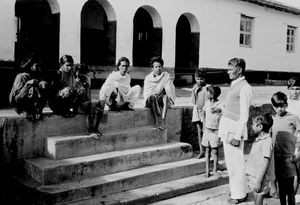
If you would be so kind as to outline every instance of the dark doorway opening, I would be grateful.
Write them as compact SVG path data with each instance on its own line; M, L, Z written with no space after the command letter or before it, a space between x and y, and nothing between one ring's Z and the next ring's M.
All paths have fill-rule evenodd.
M179 19L177 23L176 30L176 48L175 59L176 57L175 64L175 72L179 72L183 68L197 68L199 64L199 39L200 35L199 32L192 32L191 25L189 19L184 15L182 15Z
M90 65L99 65L103 66L108 65L115 65L116 31L116 21L108 21L106 13L104 9L98 2L94 1L88 1L84 6L81 13L81 62Z
M150 14L143 8L139 8L136 13L133 21L134 25L133 42L133 65L136 66L147 67L151 65L149 65L150 59L154 56L161 56L162 46L162 28L154 28L153 24L153 20Z
M58 13L52 14L51 9L47 1L17 1L15 7L15 15L17 18L17 40L15 44L15 57L16 65L20 65L20 62L25 58L30 55L34 55L40 59L43 63L46 69L56 70L58 62L59 56L59 28L60 14Z

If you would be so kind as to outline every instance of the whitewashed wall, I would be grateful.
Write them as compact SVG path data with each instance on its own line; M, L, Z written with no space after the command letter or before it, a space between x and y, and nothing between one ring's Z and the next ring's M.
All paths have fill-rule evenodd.
M13 61L14 59L14 44L16 37L16 21L14 13L14 8L15 2L11 0L3 0L1 1L0 12L0 60L9 61Z
M233 57L241 57L246 59L248 69L257 70L284 71L300 71L300 40L299 36L300 22L300 16L284 12L280 12L275 10L236 0L99 0L104 8L108 12L109 19L117 21L116 60L121 56L128 56L132 63L133 16L139 7L146 6L158 12L152 16L158 19L155 20L160 22L163 30L163 35L162 56L165 61L165 66L170 67L174 67L175 63L175 36L176 24L180 16L184 13L189 13L195 16L199 23L200 31L200 40L199 67L221 68L225 68L229 59ZM71 54L77 62L80 60L80 12L86 0L57 0L59 7L61 17L60 30L60 55L67 54ZM0 59L9 60L13 60L14 56L15 25L14 18L14 0L4 0L0 8L1 17L0 22ZM241 13L254 18L254 35L252 48L239 47L239 35L240 17ZM287 25L298 27L296 35L296 53L286 53L286 33Z

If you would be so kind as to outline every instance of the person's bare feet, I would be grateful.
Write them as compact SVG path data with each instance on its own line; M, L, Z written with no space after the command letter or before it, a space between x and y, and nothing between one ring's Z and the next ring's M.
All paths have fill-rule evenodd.
M217 178L221 177L220 173L216 172L218 171L213 171L213 176L217 177Z
M210 176L210 172L208 171L207 170L205 174L206 178L209 178Z

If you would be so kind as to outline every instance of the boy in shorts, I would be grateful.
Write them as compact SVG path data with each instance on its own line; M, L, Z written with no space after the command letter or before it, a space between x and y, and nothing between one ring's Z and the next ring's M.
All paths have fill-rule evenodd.
M218 136L218 131L219 123L222 113L223 107L218 98L221 93L221 91L220 87L216 86L209 86L206 88L207 96L208 100L205 103L203 108L204 114L204 125L205 129L204 130L202 142L202 146L205 147L206 170L206 177L210 176L209 166L210 168L210 154L212 155L213 161L213 175L218 176L217 172L218 158L218 148L220 144L220 139Z
M253 120L252 128L255 134L257 134L255 141L254 141L249 155L246 162L246 173L247 183L250 188L254 194L254 203L257 205L263 205L264 195L268 193L269 189L269 182L275 179L274 171L274 167L273 163L272 157L273 153L273 145L271 136L269 131L273 124L273 120L271 115L269 113L265 113L265 114L257 116Z

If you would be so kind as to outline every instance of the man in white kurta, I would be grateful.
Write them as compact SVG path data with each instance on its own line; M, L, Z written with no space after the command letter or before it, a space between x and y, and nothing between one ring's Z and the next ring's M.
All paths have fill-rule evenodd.
M243 59L234 58L229 61L228 66L228 75L232 82L227 94L225 109L219 125L219 135L223 142L224 148L225 160L229 176L229 182L231 194L230 204L237 204L245 201L247 195L246 192L245 169L244 148L244 140L247 140L247 123L249 115L249 109L252 97L252 88L245 79L244 74L246 64Z
M131 87L130 82L131 84L131 78L129 74L127 72L129 64L129 60L127 58L123 57L121 57L117 65L118 71L113 71L107 78L101 88L99 96L100 100L101 100L105 101L107 105L112 106L112 103L116 102L117 109L118 108L119 108L126 103L128 103L132 108L138 99L141 91L141 87L138 85ZM113 92L115 96L115 98L112 98L112 97Z
M153 115L154 121L155 126L159 129L164 129L166 125L166 116L168 108L174 104L175 100L175 87L173 83L173 78L171 78L170 74L163 70L163 66L164 62L161 57L153 57L150 63L152 67L152 72L145 77L144 84L144 91L143 93L145 102L145 106L150 108ZM159 123L159 116L161 116L161 123Z

